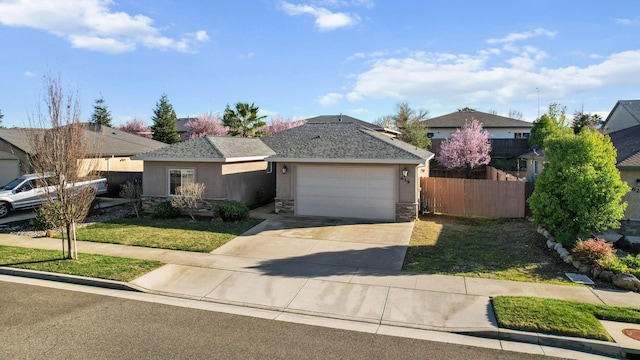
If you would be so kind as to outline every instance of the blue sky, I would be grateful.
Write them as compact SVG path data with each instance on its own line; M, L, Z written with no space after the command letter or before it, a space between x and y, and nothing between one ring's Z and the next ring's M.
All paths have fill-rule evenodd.
M222 112L228 103L255 102L266 115L297 119L320 115L344 113L371 122L394 111L395 104L406 100L412 107L428 109L432 118L467 106L506 115L510 110L518 110L531 122L538 114L538 97L542 114L551 101L566 105L569 114L581 109L606 116L619 99L640 99L640 1L562 0L475 1L287 0L187 1L161 0L0 0L0 77L0 110L5 116L1 123L7 127L28 125L28 116L37 109L45 75L60 76L66 89L78 92L84 121L90 118L94 100L102 95L113 116L115 126L135 118L149 122L156 103L165 92L179 117L198 116L206 112Z

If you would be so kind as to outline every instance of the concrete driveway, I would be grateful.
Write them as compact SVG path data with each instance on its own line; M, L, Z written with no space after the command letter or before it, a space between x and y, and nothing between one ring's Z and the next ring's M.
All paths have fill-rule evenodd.
M256 259L262 259L259 266L262 272L269 273L286 265L291 270L292 263L306 264L301 268L311 272L314 265L329 265L337 267L383 270L401 270L413 228L413 222L399 223L379 222L355 219L347 219L307 217L277 216L267 220L245 233L212 252L213 254ZM298 275L312 275L302 272Z

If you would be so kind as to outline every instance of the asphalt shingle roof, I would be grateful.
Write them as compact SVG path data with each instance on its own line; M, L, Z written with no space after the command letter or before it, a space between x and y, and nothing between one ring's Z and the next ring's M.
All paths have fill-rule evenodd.
M383 130L383 128L377 125L345 115L339 114L341 115L326 115L318 116L304 120L308 123L326 123L347 122L354 123L361 126L371 129L376 130Z
M420 123L426 124L429 129L442 128L460 128L465 125L466 122L475 119L482 123L483 128L532 128L533 124L529 122L477 111L458 111L453 113L425 120Z
M270 158L276 161L305 161L316 162L330 160L334 161L355 162L369 161L390 162L423 163L433 157L432 153L352 122L331 122L327 123L309 122L303 125L264 137L262 141L275 151L275 155Z
M636 125L636 126L617 131L609 134L612 142L617 151L617 156L616 161L618 167L640 167L640 125Z
M251 158L264 158L275 153L258 138L225 137L211 136L206 136L182 142L135 156L133 159L149 161L195 161L218 162L226 162L234 159Z
M87 125L85 134L89 147L88 156L129 156L163 147L167 145L161 142L125 132L111 127L96 125ZM11 129L0 129L0 138L23 151L26 153L33 153L30 136L35 131L43 131L43 129L35 128L13 128Z

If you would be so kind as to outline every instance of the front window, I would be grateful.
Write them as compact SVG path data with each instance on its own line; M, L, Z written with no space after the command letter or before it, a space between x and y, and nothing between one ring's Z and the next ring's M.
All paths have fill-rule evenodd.
M169 195L176 195L176 188L184 185L191 184L195 183L195 169L169 169Z

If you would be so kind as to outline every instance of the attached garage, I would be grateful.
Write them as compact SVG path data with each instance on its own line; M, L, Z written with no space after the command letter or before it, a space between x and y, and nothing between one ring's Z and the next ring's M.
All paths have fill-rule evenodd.
M420 194L420 177L428 174L429 161L434 156L431 152L403 142L386 134L358 123L351 122L340 114L334 122L312 122L260 138L276 153L265 160L275 163L276 186L275 213L303 216L320 216L395 221L412 221L418 217Z
M296 215L326 216L389 220L395 220L396 194L396 166L343 166L321 165L298 165L295 171L296 180L295 211Z
M6 184L12 180L20 176L19 158L15 155L6 152L0 151L0 187Z

